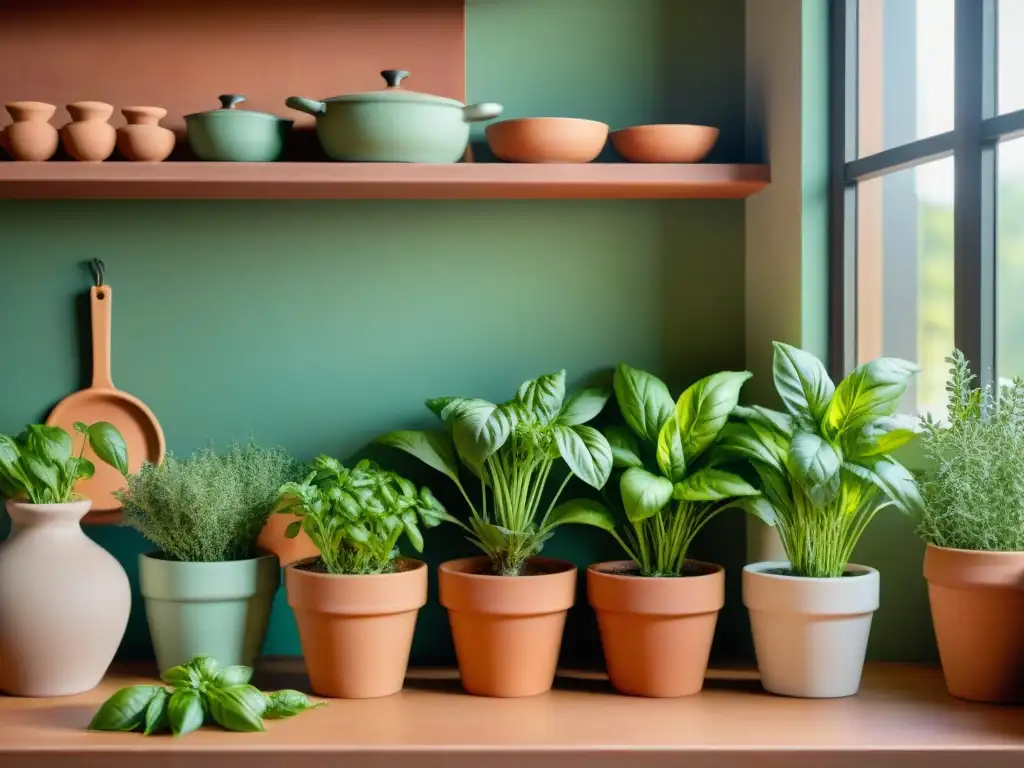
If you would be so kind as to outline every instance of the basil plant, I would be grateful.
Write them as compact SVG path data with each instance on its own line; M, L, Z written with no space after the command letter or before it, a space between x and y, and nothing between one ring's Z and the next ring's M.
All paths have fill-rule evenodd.
M618 484L629 527L624 538L613 530L613 534L644 576L678 576L683 573L690 544L703 527L718 514L734 506L757 514L771 524L771 510L759 497L759 492L740 476L719 467L723 456L716 443L737 403L741 388L751 375L746 372L720 372L697 381L674 402L665 383L651 374L620 363L614 375L614 389L619 408L629 428L611 427L605 433L612 447L614 468L624 470Z
M374 574L391 572L399 554L398 543L404 533L417 552L423 552L423 540L420 526L431 528L450 518L442 505L426 487L418 489L408 480L365 459L349 470L336 459L322 455L313 462L312 471L301 483L286 483L280 489L275 513L295 514L300 518L286 528L286 538L294 538L303 530L320 552L323 566L330 574Z
M78 480L91 478L95 472L95 465L83 455L87 443L100 460L116 469L124 477L128 472L127 449L121 433L110 422L99 422L89 425L75 421L74 432L82 438L77 451L72 437L61 427L34 424L28 426L16 439L0 434L0 495L13 499L24 499L33 504L60 504L75 500L74 487Z
M585 424L599 414L609 399L610 391L586 388L566 398L565 370L524 382L513 399L499 405L476 398L448 397L426 401L427 406L445 425L442 431L397 431L378 438L378 442L401 449L453 480L470 508L469 524L458 522L468 533L471 540L490 557L495 574L511 576L521 575L528 558L538 553L557 527L570 522L588 524L613 531L614 523L609 511L599 502L583 499L557 503L572 476L599 490L608 480L612 466L612 449L601 432ZM541 514L542 499L555 464L560 457L570 469ZM456 455L480 485L480 503L473 503L461 480Z
M816 356L786 344L774 342L773 381L788 413L758 407L735 409L736 422L728 425L721 441L724 449L748 461L759 478L763 495L774 511L775 523L793 575L830 578L842 576L862 533L877 513L890 506L917 517L922 505L915 478L889 454L913 439L920 430L918 419L895 413L918 366L905 360L882 357L859 366L836 386Z

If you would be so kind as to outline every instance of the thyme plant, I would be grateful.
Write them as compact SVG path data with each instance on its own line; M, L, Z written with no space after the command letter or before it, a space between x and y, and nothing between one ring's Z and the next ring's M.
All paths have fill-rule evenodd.
M447 397L427 401L428 408L445 423L445 431L396 431L378 438L378 442L401 449L453 480L471 510L468 524L455 520L468 532L470 540L490 557L495 574L521 576L527 559L539 552L558 526L569 523L589 524L611 531L615 527L610 513L600 502L582 498L557 504L569 480L574 476L598 490L608 481L612 466L612 450L601 432L585 424L603 409L611 393L598 389L585 389L565 398L565 370L522 383L515 397L500 405L476 398ZM545 506L543 496L557 459L561 458L570 470ZM456 455L480 484L480 500L475 504L462 484Z
M610 427L605 433L613 450L613 466L624 471L618 485L629 525L623 538L615 530L611 531L644 577L680 576L684 571L688 549L694 538L716 515L732 507L743 508L772 523L771 508L759 498L759 492L742 477L719 466L723 457L717 446L718 438L737 402L742 385L750 378L749 372L721 372L697 381L674 402L665 383L651 374L620 363L614 377L615 397L628 428Z
M991 385L981 388L962 353L957 349L946 361L951 366L946 388L948 395L948 424L929 417L923 420L923 447L933 467L920 483L924 504L917 532L925 542L941 547L980 551L1024 551L1024 381L1019 377L997 389Z
M211 444L182 460L170 454L158 466L147 462L138 472L127 476L127 488L114 494L123 504L123 524L138 531L170 559L185 562L221 562L256 557L256 543L282 484L302 476L303 466L282 449L264 447L250 440L244 447L234 443L225 454L219 454Z
M856 544L875 514L890 506L917 517L921 512L921 498L912 474L890 456L890 452L913 439L919 431L917 418L895 414L917 366L908 361L883 357L858 366L836 387L820 361L809 353L775 341L773 371L774 383L788 414L757 406L735 408L736 421L726 426L720 443L723 449L748 460L758 476L763 496L774 511L775 524L794 575L809 577L842 577Z

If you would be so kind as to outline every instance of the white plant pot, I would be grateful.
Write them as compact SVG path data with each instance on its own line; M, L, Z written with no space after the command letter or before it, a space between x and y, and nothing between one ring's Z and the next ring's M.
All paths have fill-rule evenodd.
M871 567L849 564L842 578L810 578L790 576L771 572L791 567L788 561L771 561L751 564L744 568L742 583L744 603L749 611L756 656L763 687L769 692L788 696L812 698L835 698L855 695L859 689L873 613L879 606L879 572Z

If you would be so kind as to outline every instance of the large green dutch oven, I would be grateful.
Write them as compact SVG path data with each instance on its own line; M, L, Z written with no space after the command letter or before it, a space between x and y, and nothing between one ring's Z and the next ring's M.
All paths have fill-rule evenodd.
M386 70L381 73L388 86L381 90L338 96L320 101L299 97L289 97L286 102L289 107L315 116L318 139L326 154L333 160L354 162L454 163L462 158L467 148L471 123L494 119L503 112L500 104L484 103L467 106L453 99L401 89L400 83L410 73L403 70Z
M286 138L294 122L269 113L234 108L246 99L243 95L227 94L218 96L223 108L186 115L187 136L191 148L199 160L237 162L269 162L277 160L281 156Z

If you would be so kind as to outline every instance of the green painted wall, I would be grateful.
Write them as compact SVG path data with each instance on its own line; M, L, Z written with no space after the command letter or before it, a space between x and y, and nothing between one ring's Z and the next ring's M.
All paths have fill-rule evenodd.
M0 432L11 432L43 416L61 396L87 383L82 349L88 326L81 312L89 278L82 261L104 258L114 293L114 381L146 401L162 421L170 450L183 455L211 439L220 444L249 436L285 446L304 459L323 451L348 458L383 430L431 423L421 401L430 396L462 393L496 399L509 397L520 380L565 366L575 381L622 360L663 374L676 392L699 375L744 363L743 202L517 201L405 202L0 202ZM510 115L562 114L604 119L614 126L669 119L713 122L724 129L716 159L743 158L744 20L742 0L469 0L467 46L469 99L503 101ZM729 605L722 618L717 653L730 656L746 648L738 571L744 560L743 521L719 518L695 553L730 566ZM446 621L431 583L431 601L421 616L413 662L442 664L453 659ZM548 545L551 554L586 563L617 556L614 545L597 531L566 529ZM582 594L566 637L566 661L590 664L599 659L592 620ZM102 526L89 534L119 557L135 584L137 555L148 547L133 530ZM267 653L298 654L297 633L282 591L275 606ZM438 529L427 533L429 563L470 552L459 533ZM142 603L137 596L122 656L151 656ZM450 487L428 470L404 464L418 482L428 482L452 509L459 509Z

